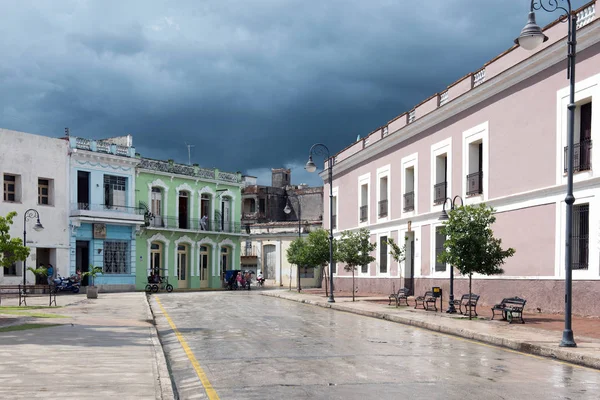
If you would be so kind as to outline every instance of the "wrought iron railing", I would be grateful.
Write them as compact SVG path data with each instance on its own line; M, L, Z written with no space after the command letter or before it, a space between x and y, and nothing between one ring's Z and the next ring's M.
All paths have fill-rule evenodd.
M101 204L95 204L80 202L76 203L73 203L71 208L72 210L91 211L103 211L124 213L131 214L143 215L145 211L145 208L136 207L132 207L119 205Z
M231 183L237 183L241 182L241 175L236 173L232 173L220 171L213 169L202 168L196 165L191 166L189 165L179 164L172 161L153 160L151 159L142 158L138 168L163 172L185 175L207 179L216 180Z
M229 222L217 220L203 219L190 218L183 220L180 217L170 216L150 215L148 227L153 228L160 228L176 230L180 229L185 230L213 232L241 233L241 223L237 222Z
M575 172L590 170L591 168L591 157L592 139L586 139L574 145L573 170ZM567 173L568 153L568 146L564 146L564 173Z
M414 209L414 192L411 191L404 194L404 205L403 210L406 212L415 210Z
M447 197L447 182L442 182L434 185L434 204L441 204L444 202Z
M360 222L364 222L367 221L368 217L368 205L365 205L360 207Z
M388 200L386 199L384 200L380 200L379 203L379 214L378 214L380 218L383 218L388 216Z
M466 191L467 196L475 196L483 193L483 172L481 171L469 174L466 178L467 180L467 193Z

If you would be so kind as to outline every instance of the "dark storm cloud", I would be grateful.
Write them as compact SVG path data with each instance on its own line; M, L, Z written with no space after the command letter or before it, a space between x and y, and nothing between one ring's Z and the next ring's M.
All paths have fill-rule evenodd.
M528 0L493 1L481 0L323 0L259 0L99 1L89 0L21 1L13 0L2 3L5 23L0 26L1 41L0 76L2 127L59 137L67 125L74 135L97 138L132 133L137 150L149 157L187 161L186 143L194 144L193 161L205 166L266 176L271 167L287 166L294 169L294 182L319 183L319 178L301 173L310 144L325 142L334 153L420 102L509 48L527 18ZM538 14L538 21L543 25L559 15ZM575 7L586 3L575 0Z

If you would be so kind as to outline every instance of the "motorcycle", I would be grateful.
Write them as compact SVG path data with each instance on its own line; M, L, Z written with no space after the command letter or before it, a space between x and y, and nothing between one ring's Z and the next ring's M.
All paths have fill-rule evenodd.
M261 276L260 276L256 278L257 283L259 287L263 287L265 280L266 279Z
M61 277L59 274L56 279L53 280L57 292L69 291L75 294L80 292L80 282L77 276L71 276L67 278Z

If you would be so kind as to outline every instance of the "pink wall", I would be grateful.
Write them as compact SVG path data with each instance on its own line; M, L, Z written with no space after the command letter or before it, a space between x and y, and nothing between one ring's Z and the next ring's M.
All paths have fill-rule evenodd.
M431 271L430 258L430 254L431 238L430 240L431 232L431 225L425 225L421 227L421 242L420 249L417 249L418 243L415 243L415 251L420 252L421 256L421 276L429 276Z
M391 191L390 214L392 219L401 218L401 181L402 177L401 158L418 152L418 214L429 212L431 208L431 194L433 187L431 180L431 145L452 137L452 186L449 194L460 194L466 179L466 172L462 170L463 144L463 132L485 122L489 121L489 171L484 171L489 177L488 199L492 199L554 185L556 180L556 92L567 85L564 68L565 63L561 61L557 65L486 101L427 130L408 140L389 148L373 159L341 174L334 176L334 186L339 187L340 212L340 230L358 226L358 176L370 173L371 179L370 192L371 206L369 211L371 224L377 221L377 168L387 165L391 165ZM600 71L600 43L578 54L578 80L582 80Z
M506 276L554 276L555 256L553 249L555 248L556 218L556 203L496 214L496 223L492 226L495 236L501 238L503 248L513 247L516 251L515 255L507 260L503 268Z
M438 95L436 94L426 100L421 104L416 107L416 117L417 119L422 117L433 111L437 108L438 104Z

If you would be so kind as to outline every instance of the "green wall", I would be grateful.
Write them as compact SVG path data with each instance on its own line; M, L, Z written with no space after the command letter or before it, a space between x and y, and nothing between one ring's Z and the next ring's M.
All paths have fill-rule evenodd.
M239 268L241 243L240 223L241 217L241 189L239 184L235 184L193 177L188 178L177 174L161 174L139 169L136 179L136 204L144 203L151 209L150 187L161 188L162 204L161 226L154 226L155 222L151 222L149 226L141 228L136 237L136 289L143 290L147 283L148 272L150 267L149 250L149 239L162 243L162 267L168 267L169 282L178 290L177 267L177 243L187 245L188 270L187 288L196 289L201 287L199 268L200 257L199 252L200 244L209 248L208 288L222 288L220 275L221 267L220 250L225 245L229 250L229 269ZM226 232L215 232L219 227L212 228L208 231L199 229L200 211L200 191L210 195L211 199L211 210L220 210L221 196L230 198L231 216L234 226ZM178 191L188 192L188 229L178 229ZM214 212L208 217L214 219Z

